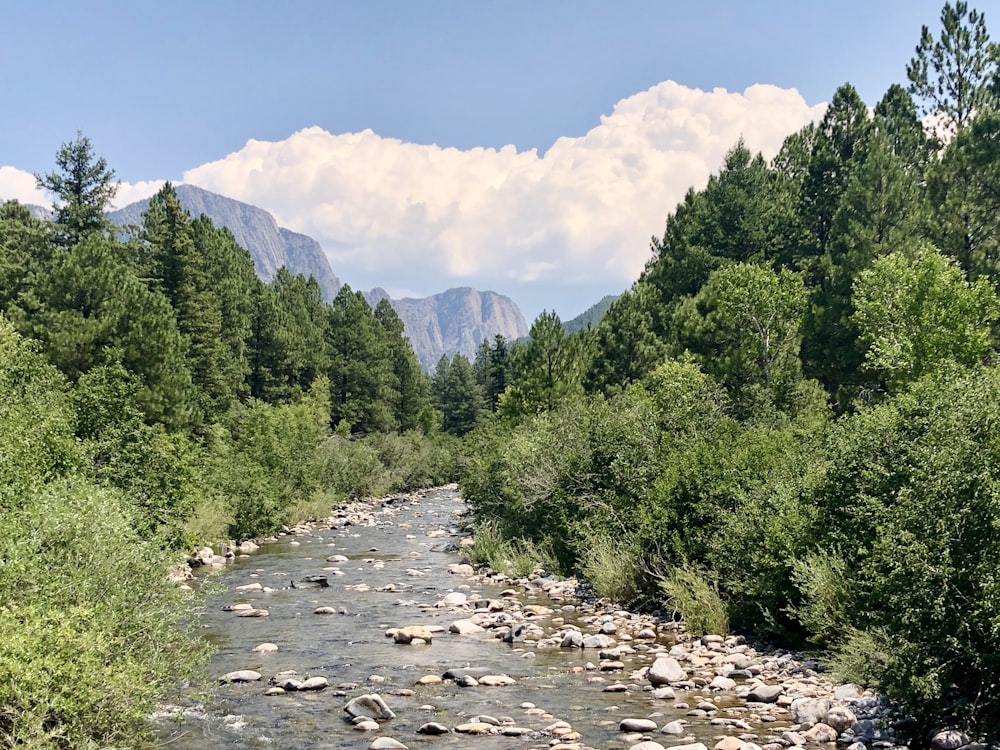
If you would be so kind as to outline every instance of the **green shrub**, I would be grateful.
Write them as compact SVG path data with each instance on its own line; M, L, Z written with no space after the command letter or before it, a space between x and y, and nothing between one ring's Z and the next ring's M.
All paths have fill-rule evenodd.
M509 540L505 538L496 522L487 521L477 526L473 539L473 544L465 550L474 565L485 565L494 571L514 578L525 577L539 569L550 571L555 569L555 562L551 554L539 546L524 540Z
M695 569L678 567L672 570L661 582L661 587L668 598L668 602L682 618L689 632L698 635L712 634L725 635L730 631L726 607L719 594L717 585L702 572Z
M0 674L0 745L44 748L133 746L148 732L144 718L167 689L189 674L191 668L204 654L204 646L188 632L195 601L166 582L167 558L155 546L137 536L132 516L120 494L76 478L35 488L20 508L0 516L0 587L3 597L0 609Z
M633 546L624 540L616 539L604 534L595 534L588 537L583 549L580 570L598 596L610 599L623 605L633 604L640 592L639 579L641 561Z

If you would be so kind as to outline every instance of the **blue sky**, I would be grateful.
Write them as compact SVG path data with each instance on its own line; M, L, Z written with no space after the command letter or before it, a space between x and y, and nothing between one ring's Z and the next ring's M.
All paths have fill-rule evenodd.
M767 155L848 80L872 106L891 83L901 82L923 23L936 29L941 3L916 0L845 2L483 2L68 2L0 0L0 196L27 199L25 173L50 170L57 147L82 129L125 182L122 198L140 197L164 179L192 182L270 209L286 226L315 236L328 251L336 274L358 288L383 285L396 295L431 293L468 284L512 295L530 319L545 307L569 319L604 294L624 290L641 270L649 242L687 186L704 181L739 134ZM979 3L992 27L994 7Z

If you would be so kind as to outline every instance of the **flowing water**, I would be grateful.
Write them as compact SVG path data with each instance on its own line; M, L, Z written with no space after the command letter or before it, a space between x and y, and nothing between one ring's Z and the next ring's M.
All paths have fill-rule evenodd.
M453 489L441 489L413 498L402 498L383 506L374 525L315 529L312 533L287 536L238 561L211 579L218 592L207 595L202 623L204 635L218 649L206 669L211 683L232 670L251 669L264 675L260 682L219 685L204 695L190 694L184 712L161 711L158 723L161 744L176 749L243 748L366 748L375 736L391 736L411 748L433 747L521 748L546 747L552 738L417 734L418 726L434 721L453 727L481 714L513 718L515 725L540 731L559 719L570 723L586 745L598 748L621 748L627 745L617 728L621 718L653 716L659 725L687 715L687 709L655 698L635 685L628 693L602 692L603 688L650 661L625 659L626 671L594 683L596 672L579 669L597 658L595 650L542 649L503 643L488 632L467 636L440 633L427 645L398 645L385 636L386 629L408 625L444 626L469 615L433 606L447 592L460 591L483 598L498 598L503 586L449 574L447 565L460 561L459 553L444 551L458 542L458 517L464 507ZM368 693L381 694L397 716L374 733L361 733L346 721L343 707L351 698ZM514 686L461 688L450 680L436 685L415 685L418 678L470 665L516 678ZM269 677L286 670L329 679L327 690L265 697ZM549 600L543 592L522 595L522 600L550 606L569 624L577 614L570 602ZM224 605L246 602L270 612L268 618L238 617ZM292 583L311 575L328 575L329 588L294 588ZM705 721L690 732L707 742L719 732ZM277 653L253 653L253 647L267 641L278 645ZM272 591L236 591L236 587L257 582ZM547 713L532 713L521 707L528 701ZM333 607L337 614L313 614L317 607ZM344 555L348 562L326 562L331 555ZM678 692L678 700L698 701Z

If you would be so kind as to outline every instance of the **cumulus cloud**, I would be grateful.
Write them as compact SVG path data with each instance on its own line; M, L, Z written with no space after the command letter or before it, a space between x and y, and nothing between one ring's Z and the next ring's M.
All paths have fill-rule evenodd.
M577 283L619 279L623 286L635 279L648 258L648 237L662 233L665 219L691 186L700 187L720 166L725 153L742 137L750 149L773 157L787 135L821 116L826 105L809 106L796 91L755 84L741 93L716 89L708 93L667 81L622 100L584 136L559 138L544 154L512 147L460 149L410 143L379 136L370 130L334 135L318 127L306 128L279 142L251 140L239 152L185 172L184 181L263 207L276 215L280 224L315 237L326 250L337 274L352 269L389 274L397 269L433 270L450 280L489 277L521 282L558 280Z
M0 202L8 200L17 200L22 203L48 207L52 205L52 196L46 191L39 189L34 175L11 166L0 166ZM133 202L150 197L164 184L162 180L133 183L120 182L111 208L123 207Z
M8 200L16 200L24 204L47 205L51 202L43 191L39 190L36 186L36 179L34 175L11 166L0 166L0 202Z

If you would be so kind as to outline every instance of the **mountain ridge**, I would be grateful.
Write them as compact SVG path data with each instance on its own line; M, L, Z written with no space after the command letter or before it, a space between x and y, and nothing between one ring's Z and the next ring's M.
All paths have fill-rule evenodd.
M459 353L472 359L482 341L500 334L511 340L527 335L528 328L520 309L512 299L492 291L482 291L469 287L457 287L423 298L392 299L386 290L378 287L362 294L373 308L380 299L387 298L404 324L404 332L424 368L431 372L443 354L451 357ZM280 226L267 210L190 185L178 184L175 188L182 207L194 217L205 214L218 226L225 226L251 255L257 275L266 282L270 281L280 267L285 266L291 273L316 277L328 302L335 297L342 284L334 273L322 248L312 237ZM140 224L149 199L132 203L108 214L109 219L119 226Z

